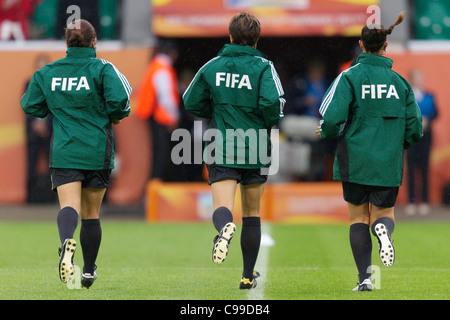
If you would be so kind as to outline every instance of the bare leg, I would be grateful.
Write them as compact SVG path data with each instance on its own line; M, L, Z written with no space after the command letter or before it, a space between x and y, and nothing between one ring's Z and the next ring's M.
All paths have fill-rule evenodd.
M260 217L260 204L262 196L264 189L264 184L252 184L250 185L240 185L241 194L241 198L242 212L243 217Z
M76 181L74 182L68 183L57 187L58 198L60 205L60 209L63 209L65 207L70 207L74 209L79 215L81 207L81 181Z
M107 188L83 188L81 195L81 210L80 214L82 219L98 219L101 205Z
M211 184L212 195L213 199L213 204L214 210L220 207L224 207L232 212L234 208L234 203L235 195L236 191L237 181L232 179L225 179L227 180L222 180Z

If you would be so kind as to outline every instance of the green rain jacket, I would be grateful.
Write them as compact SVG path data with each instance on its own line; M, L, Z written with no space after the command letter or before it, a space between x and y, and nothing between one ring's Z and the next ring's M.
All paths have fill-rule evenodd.
M53 168L64 168L94 170L110 169L114 168L114 141L112 125L112 119L119 120L129 115L130 111L130 102L129 97L132 90L126 78L110 62L96 58L96 52L94 48L68 47L66 57L49 64L35 72L21 101L21 106L27 115L43 118L49 114L53 115L53 133L49 164Z
M215 144L212 152L208 152L211 143L206 144L204 161L221 166L251 169L266 167L270 164L270 128L279 123L282 117L285 101L283 97L284 93L279 77L272 62L267 60L267 56L253 47L234 44L226 44L216 57L212 59L199 69L183 96L183 100L187 111L199 117L211 119L210 129L217 129L212 130ZM208 158L208 154L213 156Z
M402 182L403 164L403 151L418 142L422 135L422 124L421 113L410 85L404 78L391 69L393 63L391 59L374 54L362 53L351 65L349 69L342 72L333 82L324 97L319 111L322 116L321 125L321 136L326 139L332 139L338 136L338 143L334 165L334 179L338 180L366 185L393 187L400 186Z

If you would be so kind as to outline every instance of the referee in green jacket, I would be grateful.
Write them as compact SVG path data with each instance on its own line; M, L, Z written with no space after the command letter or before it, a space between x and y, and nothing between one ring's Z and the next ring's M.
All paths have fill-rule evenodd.
M394 263L395 254L390 234L394 231L394 206L402 180L403 170L403 151L418 142L422 135L422 121L420 111L410 85L404 78L391 69L393 61L383 56L388 45L385 37L391 33L395 26L404 21L402 12L396 22L387 29L379 25L372 28L365 26L362 30L360 44L363 53L353 61L350 67L338 76L325 94L319 111L322 117L317 133L321 138L328 139L339 138L334 165L334 179L342 181L344 198L349 203L350 243L359 275L359 282L354 291L372 291L371 272L371 259L372 245L369 226L378 240L380 257L384 265L388 267Z
M21 105L25 113L31 116L43 118L49 114L53 114L53 134L49 162L53 190L57 191L61 210L56 217L61 244L59 267L60 278L63 283L69 282L74 275L73 257L76 247L76 242L73 238L78 222L78 215L81 215L80 243L82 248L84 264L81 282L82 286L89 288L97 277L95 262L98 254L101 240L101 229L99 217L100 207L108 184L111 171L114 167L114 141L112 124L117 124L130 113L130 94L132 89L124 75L110 62L96 58L96 46L97 40L96 31L87 20L75 20L68 24L65 33L67 56L43 67L34 74L21 101Z
M232 215L237 184L240 183L242 214L241 246L243 258L243 272L239 289L250 289L256 286L256 278L259 274L253 270L257 259L261 238L260 203L270 164L270 128L278 123L284 115L282 111L285 103L283 89L280 80L272 62L267 59L266 55L256 49L260 34L260 21L244 11L233 16L229 24L230 44L226 44L215 58L206 63L197 73L183 96L186 110L199 117L211 119L210 132L214 132L214 142L207 142L204 160L207 164L212 192L214 212L212 217L214 226L219 233L214 239L213 260L216 264L222 263L228 254L228 246L236 230Z

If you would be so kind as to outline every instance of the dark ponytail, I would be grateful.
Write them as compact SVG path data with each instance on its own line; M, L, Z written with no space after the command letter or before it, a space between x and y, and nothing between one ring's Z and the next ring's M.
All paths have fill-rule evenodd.
M391 34L394 28L404 20L404 14L402 11L398 16L397 20L391 25L386 29L381 25L376 25L370 28L366 25L362 30L361 35L361 40L363 44L366 51L371 53L378 52L382 47L386 41L386 37Z
M65 38L69 47L94 47L94 40L97 36L94 27L87 21L83 19L78 20L74 20L70 22L67 26L65 30Z

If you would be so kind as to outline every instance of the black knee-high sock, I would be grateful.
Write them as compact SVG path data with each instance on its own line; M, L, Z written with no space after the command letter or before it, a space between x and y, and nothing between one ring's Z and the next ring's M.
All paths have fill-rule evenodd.
M88 273L93 274L96 259L98 254L101 241L102 233L100 221L99 219L81 219L80 239L80 243L82 248L83 258L84 262L83 273Z
M359 274L359 278L360 282L370 277L371 273L368 269L371 265L372 245L371 237L369 227L369 225L362 223L355 223L350 226L350 243L354 258Z
M254 278L253 277L253 273L257 258L260 246L261 238L261 223L259 217L243 217L243 221L241 235L241 247L243 258L243 277L250 279Z
M390 218L386 217L383 217L378 219L372 224L371 231L372 229L372 234L376 236L375 227L378 223L383 223L386 227L389 232L389 234L392 234L394 231L395 225L394 221Z
M66 239L72 239L78 224L78 215L75 209L71 207L65 207L60 210L57 216L57 223L61 244L63 244Z
M213 213L213 214L212 218L214 226L219 233L223 227L228 223L233 221L233 217L231 212L228 208L224 207L218 207Z

